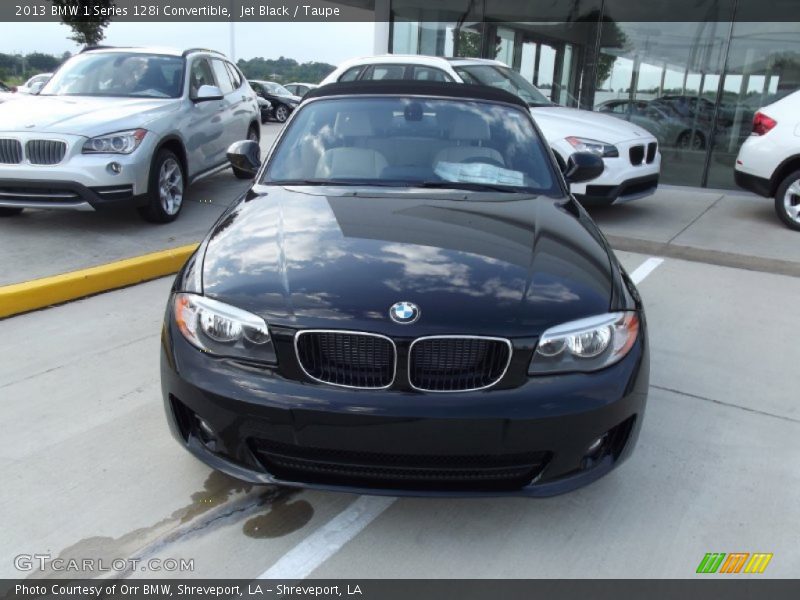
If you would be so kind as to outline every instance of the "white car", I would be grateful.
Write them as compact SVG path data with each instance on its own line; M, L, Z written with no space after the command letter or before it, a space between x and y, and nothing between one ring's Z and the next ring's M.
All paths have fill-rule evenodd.
M741 146L735 165L735 180L737 185L766 197L774 197L776 212L781 220L790 228L800 231L800 91L796 91L773 103L760 109L754 114L752 133Z
M117 207L135 207L145 220L158 223L172 222L179 216L189 184L232 166L227 159L228 146L245 138L256 142L260 137L260 121L256 96L239 69L222 54L204 49L134 48L90 48L68 59L37 95L0 104L0 217L14 217L27 208L89 211ZM236 177L248 176L234 166L233 172Z
M17 93L26 94L31 94L36 93L49 81L53 74L54 73L42 73L33 76L26 81L25 84L17 88Z
M578 200L587 205L610 205L650 195L656 190L660 172L661 155L656 138L643 128L612 116L556 105L518 73L502 63L494 60L467 58L446 58L415 55L383 55L347 60L321 82L322 85L340 81L405 79L431 81L447 81L491 86L509 91L518 95L529 104L532 115L551 147L560 165L564 168L570 155L578 151L589 151L603 157L605 168L601 176L586 183L576 183L570 187Z

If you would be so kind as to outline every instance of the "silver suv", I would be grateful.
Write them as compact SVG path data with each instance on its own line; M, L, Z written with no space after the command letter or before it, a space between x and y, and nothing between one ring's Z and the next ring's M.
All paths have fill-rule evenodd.
M26 208L94 210L112 206L135 206L146 221L171 222L180 214L187 185L230 166L226 158L227 146L243 138L258 141L261 132L257 97L238 68L218 52L201 49L181 51L150 48L103 48L88 49L68 60L38 92L22 101L0 104L0 216L16 215ZM235 176L248 179L248 175L234 169Z

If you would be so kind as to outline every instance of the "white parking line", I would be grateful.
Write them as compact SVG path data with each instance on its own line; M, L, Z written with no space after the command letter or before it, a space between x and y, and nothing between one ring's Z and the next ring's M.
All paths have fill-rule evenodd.
M304 579L338 551L395 502L398 498L384 497L360 496L356 501L289 551L267 570L257 579L271 579L294 580ZM651 257L639 266L630 276L637 285L662 263L664 259Z
M305 578L352 539L377 517L392 505L398 498L388 497L360 496L356 501L326 524L322 526L283 556L271 567L257 578L260 579L277 579L296 580Z
M650 257L630 274L630 277L633 282L638 285L642 281L663 262L664 259L660 258Z

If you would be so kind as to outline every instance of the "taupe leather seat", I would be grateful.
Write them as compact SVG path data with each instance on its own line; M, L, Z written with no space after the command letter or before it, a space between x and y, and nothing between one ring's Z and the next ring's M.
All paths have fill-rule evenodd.
M363 142L358 145L347 145L328 149L320 157L315 170L315 177L321 178L340 179L357 178L372 179L379 178L383 170L388 164L386 159L379 151L364 146ZM353 144L354 139L367 139L375 134L368 114L353 112L342 112L337 115L334 125L334 136L343 139L345 144Z
M457 144L440 150L435 156L434 165L439 162L451 162L458 163L477 158L487 158L504 165L503 156L496 149L480 146L483 142L490 139L490 131L488 123L481 116L468 112L464 112L457 115L452 124L449 139L457 142Z

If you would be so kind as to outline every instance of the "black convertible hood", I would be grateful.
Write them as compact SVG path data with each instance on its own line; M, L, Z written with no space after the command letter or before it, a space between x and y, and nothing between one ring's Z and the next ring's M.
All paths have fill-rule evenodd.
M554 324L608 311L612 295L611 261L591 221L567 201L543 197L522 198L500 193L482 201L480 194L458 195L433 191L429 194L399 191L355 194L347 188L293 187L260 187L228 214L210 233L203 268L204 294L262 316L272 324L294 327L368 330L398 336L462 333L515 337L537 335ZM388 318L389 307L400 300L414 302L421 308L421 318L413 325L397 325Z

